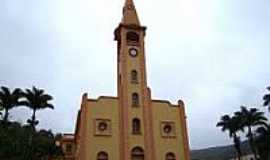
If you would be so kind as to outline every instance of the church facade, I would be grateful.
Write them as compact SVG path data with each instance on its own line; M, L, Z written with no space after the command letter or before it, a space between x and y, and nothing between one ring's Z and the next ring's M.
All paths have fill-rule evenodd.
M151 91L147 84L147 79L145 59L145 45L146 27L141 25L133 2L132 0L126 0L124 5L122 21L116 29L114 34L117 45L117 70L118 92L117 97L102 96L97 99L93 99L84 94L82 98L81 108L78 113L75 132L73 141L68 143L72 143L74 149L70 149L71 146L67 147L72 153L72 159L79 160L189 160L189 147L186 120L185 109L183 101L179 100L175 106L168 101L160 100L153 100L151 97Z

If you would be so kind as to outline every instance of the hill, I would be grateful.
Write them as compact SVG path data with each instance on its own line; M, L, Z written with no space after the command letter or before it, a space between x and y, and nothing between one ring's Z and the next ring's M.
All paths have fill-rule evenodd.
M229 145L227 146L214 147L198 150L192 150L191 153L192 160L228 160L231 158L236 157L236 153L233 145ZM249 145L247 141L243 142L241 147L242 147L243 154L245 155L250 153L250 150Z

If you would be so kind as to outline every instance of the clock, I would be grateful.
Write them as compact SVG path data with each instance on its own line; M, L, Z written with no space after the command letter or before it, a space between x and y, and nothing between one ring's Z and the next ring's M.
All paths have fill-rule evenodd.
M134 48L131 48L129 51L130 56L135 57L138 55L138 50Z

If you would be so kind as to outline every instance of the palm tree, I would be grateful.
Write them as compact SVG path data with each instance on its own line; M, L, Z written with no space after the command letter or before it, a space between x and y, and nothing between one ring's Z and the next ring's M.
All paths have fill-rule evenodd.
M257 146L258 150L258 154L260 155L261 160L268 160L266 159L270 158L269 156L270 156L269 152L270 148L270 126L268 125L264 125L266 126L259 127L256 131L256 135L255 142Z
M268 106L268 110L270 111L270 93L265 95L264 94L263 99L264 103L263 104L264 106ZM266 88L268 89L266 90L270 91L270 86Z
M23 94L25 99L21 103L26 106L30 108L32 110L32 114L31 118L27 120L27 123L29 123L31 130L31 132L29 136L28 149L25 153L24 158L25 159L35 159L34 156L34 151L33 142L35 138L36 128L39 122L40 121L36 120L36 112L39 110L48 108L53 109L54 109L54 106L48 102L54 98L51 95L43 93L46 92L42 89L39 89L35 87L33 87L32 90L28 89L27 88Z
M263 112L259 112L258 109L254 108L249 109L249 110L244 106L242 106L241 109L241 111L235 112L235 115L242 118L241 122L242 121L244 127L247 127L248 131L247 138L248 136L250 146L256 160L258 160L257 152L255 147L254 140L254 135L251 128L263 125L266 125L267 119L264 115L264 113Z
M218 122L216 126L219 127L221 127L222 132L227 131L229 132L229 137L232 138L233 138L234 144L234 146L237 152L238 158L238 160L241 160L242 155L241 146L241 142L240 138L237 134L238 131L243 131L243 129L241 125L241 122L238 117L234 116L232 118L228 115L224 115L223 117L222 115L220 122Z
M26 90L23 95L24 95L25 99L22 103L23 104L28 107L32 110L32 114L31 119L26 120L35 131L36 124L37 126L39 122L36 119L36 111L43 109L50 108L50 109L54 109L54 106L48 102L54 98L51 95L47 94L45 94L43 89L39 89L35 87L33 87L32 90L28 89L26 89Z
M22 92L21 89L17 88L15 89L11 92L9 88L5 87L2 86L0 92L0 106L3 108L5 113L4 114L3 122L5 125L8 121L9 115L9 111L15 107L19 106L20 104L19 100L22 96Z

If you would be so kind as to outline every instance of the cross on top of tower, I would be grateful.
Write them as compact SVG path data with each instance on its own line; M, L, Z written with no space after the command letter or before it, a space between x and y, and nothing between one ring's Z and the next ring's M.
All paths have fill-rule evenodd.
M125 3L124 8L123 6L123 11L122 24L129 25L138 25L139 27L140 23L137 13L133 0L126 0Z

